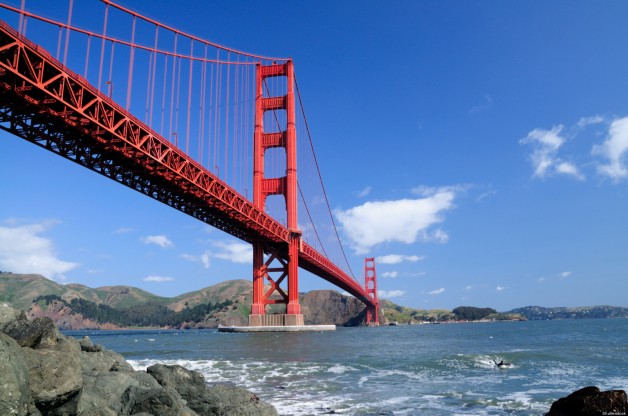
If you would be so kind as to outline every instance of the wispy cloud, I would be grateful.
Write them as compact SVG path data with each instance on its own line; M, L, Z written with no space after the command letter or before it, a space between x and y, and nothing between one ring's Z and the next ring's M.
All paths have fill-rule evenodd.
M406 292L402 290L389 290L391 291L383 290L378 290L378 297L381 298L387 299L404 296Z
M584 180L584 176L573 163L562 159L557 155L559 150L567 140L562 134L564 127L563 125L557 125L550 130L540 129L540 128L532 130L527 136L519 141L520 144L531 146L533 152L529 155L529 159L533 166L534 171L533 176L536 178L544 178L553 174L559 174L571 176L579 180Z
M383 278L395 278L398 276L398 272L396 271L392 271L388 272L383 272L382 275Z
M170 282L175 280L174 278L170 277L154 275L144 277L143 281L148 282L153 282L157 283Z
M439 295L445 292L445 288L441 288L443 287L436 289L429 292L427 293L432 296Z
M496 288L496 291L500 292L501 291L505 290L506 288L506 287L498 285Z
M372 201L344 211L336 211L336 215L352 247L357 254L367 253L371 248L385 242L398 242L410 244L418 240L442 242L447 241L448 236L444 231L439 229L430 232L430 227L444 220L443 213L452 208L456 193L450 189L439 189L430 195L419 199L405 199L385 201Z
M553 127L549 130L540 128L530 131L527 136L518 142L527 146L532 150L528 156L533 168L533 178L544 179L553 176L563 175L582 181L587 178L581 169L591 166L595 167L595 174L616 182L628 179L628 116L617 118L605 118L599 115L584 117L567 129L561 124ZM576 139L581 140L587 140L591 143L590 154L573 154L565 156L564 145ZM595 143L596 137L605 136L602 142ZM581 160L578 165L572 160Z
M162 248L169 248L174 246L174 245L171 240L169 240L166 236L162 235L152 235L154 236L149 236L141 237L141 241L142 241L146 244L154 244L159 246Z
M252 262L253 254L253 250L251 245L247 243L233 242L228 243L220 242L216 242L215 244L219 251L213 252L213 257L231 262L244 264Z
M598 164L597 169L598 173L611 179L617 181L628 177L628 170L626 166L626 156L628 153L628 117L624 117L611 122L606 140L602 143L594 146L592 150L593 155L606 159L604 163Z
M370 186L366 186L366 187L356 193L358 197L362 198L367 196L371 193L372 189L372 187Z
M133 232L134 230L133 228L127 227L120 227L113 231L113 234L119 235L123 234L127 234Z
M398 264L404 262L416 262L424 259L424 257L415 255L406 255L391 254L387 255L376 257L376 264Z
M16 220L9 220L6 226L0 224L0 270L11 271L17 273L36 273L55 280L62 281L66 280L64 274L78 267L78 263L60 260L57 256L53 242L42 235L59 222L50 220L37 223L21 224Z
M569 278L567 277L571 276L572 272L570 271L565 271L560 273L560 277L564 279L565 278Z

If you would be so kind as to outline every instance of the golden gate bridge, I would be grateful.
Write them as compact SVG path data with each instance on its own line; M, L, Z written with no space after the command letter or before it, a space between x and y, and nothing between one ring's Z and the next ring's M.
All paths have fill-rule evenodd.
M366 305L367 324L377 324L379 310L374 259L365 259L363 285L354 276L339 237L320 172L292 59L262 56L224 47L151 19L110 0L73 2L52 8L49 3L21 1L18 5L0 4L0 128L185 213L253 245L253 300L249 322L250 326L302 326L303 320L298 299L298 272L300 267L350 293ZM286 305L282 314L268 314L268 304Z

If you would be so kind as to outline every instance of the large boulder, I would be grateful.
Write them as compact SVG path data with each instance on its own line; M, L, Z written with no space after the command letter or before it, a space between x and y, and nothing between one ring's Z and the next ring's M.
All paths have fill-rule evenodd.
M28 372L28 368L23 356L21 348L14 339L3 333L0 333L0 415L12 415L21 416L40 415L29 388Z
M569 395L554 402L546 416L580 416L603 415L624 415L628 414L628 405L626 392L621 390L600 391L599 387L591 386L580 389Z
M44 412L59 407L69 401L80 392L83 386L83 378L78 355L73 354L71 350L67 351L45 350L24 348L23 352L27 363L29 374L29 386L37 407Z
M188 370L183 367L176 365L172 366L157 364L147 368L147 373L151 374L161 386L174 388L194 411L200 416L276 416L277 412L274 407L262 401L250 391L228 384L217 384L208 388L204 378L200 373Z

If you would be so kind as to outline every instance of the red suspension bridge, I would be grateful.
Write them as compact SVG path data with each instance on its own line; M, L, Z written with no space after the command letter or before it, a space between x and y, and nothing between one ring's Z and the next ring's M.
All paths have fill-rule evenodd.
M343 249L321 177L293 65L291 59L250 54L209 42L144 16L109 0L69 2L63 10L53 10L40 2L32 7L23 0L18 5L0 4L0 128L177 209L253 245L253 302L249 325L304 325L298 299L298 267L337 285L366 304L369 323L378 323L378 302L374 259L365 260L365 284L356 281ZM285 304L284 314L267 314L270 304Z

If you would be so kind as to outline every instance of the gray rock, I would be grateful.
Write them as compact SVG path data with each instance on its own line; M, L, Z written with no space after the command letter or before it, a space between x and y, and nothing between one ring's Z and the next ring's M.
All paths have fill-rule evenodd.
M128 373L116 372L101 372L95 371L83 373L84 383L82 393L78 401L77 410L78 414L101 414L106 415L110 414L114 415L123 414L122 410L126 402L123 397L128 388L132 386L139 386L140 383Z
M103 346L99 344L93 344L91 340L88 336L84 336L80 341L81 350L84 352L100 352L104 350Z
M278 414L273 406L263 402L250 391L232 385L218 384L208 388L204 378L200 373L188 370L178 365L170 366L158 364L148 367L147 372L153 376L163 387L173 387L198 415L205 416L273 416Z
M41 415L36 406L28 385L28 369L22 353L21 348L14 339L3 333L0 334L0 415L9 415L22 416Z
M144 412L161 416L198 416L195 412L185 405L177 391L170 387L164 387L152 389L144 389L131 386L125 394L127 399L131 415Z
M17 341L20 346L34 348L46 348L55 345L58 337L59 333L53 322L50 318L37 318L30 322L24 312L18 313L10 313L6 306L0 307L0 330L10 336Z
M29 386L37 407L44 412L63 405L70 400L83 388L83 378L79 358L71 349L64 351L58 351L50 349L35 350L28 348L23 348L24 357L28 367Z
M229 384L217 384L210 387L206 396L208 401L214 405L213 413L207 413L207 415L226 416L277 416L278 414L275 408L271 405L262 401L254 394L246 389Z
M132 372L134 371L131 365L119 354L109 350L102 350L104 351L92 352L83 352L80 356L80 364L83 371L87 372L91 372L95 371L102 372L116 371L121 372Z

